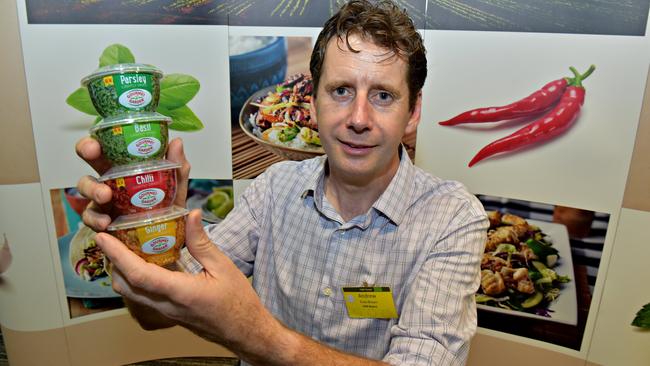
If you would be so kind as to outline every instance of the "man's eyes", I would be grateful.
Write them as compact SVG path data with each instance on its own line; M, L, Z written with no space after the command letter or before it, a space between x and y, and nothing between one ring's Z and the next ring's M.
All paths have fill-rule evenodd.
M387 106L394 102L395 98L391 92L383 90L373 90L368 95L368 99L370 103L380 106ZM342 86L331 89L331 94L334 99L341 101L346 101L355 97L354 91L348 87Z
M334 89L334 95L340 97L345 96L349 94L349 90L347 88L343 87L336 87L338 88Z
M378 91L370 94L370 101L379 105L384 106L391 104L394 100L394 96L389 92L385 91Z

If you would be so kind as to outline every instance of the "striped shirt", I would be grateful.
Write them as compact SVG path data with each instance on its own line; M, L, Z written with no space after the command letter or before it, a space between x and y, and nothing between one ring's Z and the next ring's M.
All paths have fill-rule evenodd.
M253 285L264 305L285 325L316 340L346 352L401 365L460 365L465 363L476 326L476 309L473 295L480 283L479 269L488 223L482 204L458 182L441 180L413 166L404 150L398 170L387 188L367 213L345 222L324 196L325 157L296 162L283 162L270 167L250 185L233 210L222 223L205 228L210 237L246 275L253 275ZM399 319L352 319L347 314L342 287L363 285L390 286ZM185 251L180 264L191 272L200 271L200 266Z

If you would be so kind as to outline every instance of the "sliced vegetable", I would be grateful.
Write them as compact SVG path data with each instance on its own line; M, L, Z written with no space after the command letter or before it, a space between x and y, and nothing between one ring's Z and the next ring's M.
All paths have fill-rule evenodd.
M537 305L542 301L544 297L542 293L542 292L537 291L536 293L532 295L520 304L524 308L531 308Z
M496 249L495 253L499 253L503 252L510 253L515 253L517 250L515 246L511 244L499 244Z
M538 257L540 261L551 267L555 265L559 256L558 250L547 244L543 242L533 239L528 239L525 243L535 254ZM548 256L551 256L551 259L549 260Z
M286 142L292 140L297 136L300 131L299 127L293 126L289 126L291 127L286 127L282 129L282 130L278 135L279 140L283 142Z

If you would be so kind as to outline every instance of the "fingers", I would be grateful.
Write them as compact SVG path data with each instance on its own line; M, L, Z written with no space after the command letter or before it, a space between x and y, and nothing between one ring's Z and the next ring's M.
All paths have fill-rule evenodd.
M166 158L171 161L182 164L177 173L177 189L175 201L174 203L184 208L187 195L189 174L191 167L185 155L182 140L179 138L175 138L169 142Z
M77 142L75 149L78 156L84 160L96 171L101 175L111 167L110 163L106 160L102 154L100 145L98 141L91 137L87 136Z
M90 205L86 208L82 214L82 219L85 225L96 231L104 231L111 222L111 218L108 213L110 212L110 203L112 195L111 189L106 185L98 182L94 177L88 176L84 176L78 181L77 188L80 194L92 201Z
M89 176L84 176L80 178L77 184L77 189L81 195L101 205L109 203L111 201L112 193L111 189L107 185L98 182L96 178Z
M186 245L190 253L203 267L207 272L212 273L220 269L229 262L232 264L209 238L203 229L201 215L201 211L197 209L191 211L187 218L186 233Z
M96 232L101 232L105 231L111 222L111 217L101 208L94 202L91 202L87 208L83 211L82 216L82 220L84 224Z
M113 267L114 287L115 291L124 295L132 297L133 291L129 290L132 287L153 294L161 295L167 293L169 281L166 281L167 276L173 275L174 273L154 264L148 263L131 251L120 241L116 238L106 233L98 233L95 237L95 241L112 263Z

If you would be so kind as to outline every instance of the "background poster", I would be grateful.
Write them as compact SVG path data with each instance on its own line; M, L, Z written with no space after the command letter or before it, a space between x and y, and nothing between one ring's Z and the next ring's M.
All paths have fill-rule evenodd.
M106 263L104 255L94 244L93 237L95 233L81 222L81 214L89 201L78 194L75 188L51 189L50 195L56 232L60 264L64 282L69 315L70 319L82 316L124 307L121 296L113 291L111 287L111 279L106 269Z
M519 0L510 2L437 0L419 1L400 1L423 31L429 58L429 77L425 86L423 115L418 134L416 164L435 175L462 181L488 205L496 209L510 209L513 204L529 206L530 219L553 223L552 213L557 206L595 212L589 236L581 239L569 238L574 275L580 270L581 284L576 283L578 324L555 339L548 334L558 334L557 322L480 311L479 322L482 329L493 330L497 337L586 358L603 290L630 161L647 72L649 45L645 35L649 1L632 0L623 2L559 1L540 2ZM90 127L94 119L66 105L65 98L79 86L79 80L97 67L97 59L105 47L116 42L128 46L140 61L154 64L167 73L188 73L201 82L201 89L189 105L205 126L200 132L172 131L172 137L183 137L194 179L231 181L235 188L258 173L238 174L231 109L232 85L229 37L284 37L287 45L302 39L303 54L307 54L322 23L343 1L262 0L184 1L178 0L128 1L76 1L26 0L17 2L40 180L35 189L41 193L49 237L39 250L56 261L48 290L64 287L65 277L61 268L59 238L71 234L74 228L59 236L60 223L54 212L66 204L63 187L72 187L82 174L95 174L72 154L72 146ZM436 123L475 107L505 104L527 95L553 79L570 76L569 65L582 72L593 63L597 69L584 83L587 93L579 118L570 130L549 142L511 153L494 156L469 169L466 164L481 147L525 125L511 122L482 126L443 127ZM95 321L95 316L64 319L64 325ZM7 235L12 247L20 244L19 232ZM196 195L200 207L204 204L210 189ZM10 274L16 273L15 261Z
M100 0L91 1L75 0L62 1L52 0L27 0L28 22L34 24L187 24L251 26L298 27L320 27L346 1L340 0L207 0L196 1L188 0L136 0L122 1ZM397 0L396 3L407 10L414 20L418 28L424 28L425 0Z
M479 312L479 325L484 328L582 350L588 340L597 310L603 278L596 275L606 266L614 235L607 223L616 222L621 204L638 121L647 69L648 45L646 38L573 35L555 35L532 33L426 31L425 41L431 58L431 75L423 91L428 102L423 105L423 118L419 128L416 164L437 175L461 181L474 193L499 198L492 207L498 209L502 201L520 200L535 208L547 205L545 212L553 212L552 206L561 206L596 212L597 237L581 243L571 241L572 252L587 263L574 278L583 280L578 284L577 327L556 325L542 320L523 320L505 315ZM503 121L445 126L438 123L475 108L506 105L526 97L553 80L573 76L568 67L575 66L582 74L592 64L597 68L582 84L586 91L585 99L576 120L564 133L537 143L530 143L518 149L493 155L469 167L468 163L483 147L524 127L543 115ZM611 51L602 52L603 46ZM628 72L620 74L622 68Z
M230 98L232 139L233 179L253 179L273 163L293 157L305 158L321 155L323 149L315 145L307 145L296 148L284 148L268 142L252 132L251 114L259 109L251 105L271 92L275 92L278 85L289 79L303 79L306 86L312 84L305 79L309 74L309 62L312 46L312 37L254 36L231 36L229 52L230 60ZM286 108L296 113L306 114L302 106ZM298 103L306 103L305 93L297 92L294 98L301 98ZM274 113L281 114L284 108ZM312 92L305 90L309 97ZM294 140L301 140L297 135Z
M521 247L512 254L498 253L498 244L487 245L481 266L482 270L489 270L488 276L494 276L497 271L507 284L499 293L492 296L503 300L495 301L480 301L477 296L479 326L512 334L524 336L577 350L580 348L599 270L599 266L609 222L609 214L567 207L492 196L478 195L490 217L494 217L494 212L514 215L525 220L529 230L540 230L542 242L551 244L552 253L559 258L530 258L522 255L529 246ZM505 268L524 268L534 280L535 294L520 292L520 284ZM540 261L556 275L565 277L568 282L562 283L554 281L547 283L543 277L532 275L537 268ZM492 227L488 236L488 242L499 243L509 243L507 237L496 231L503 223L494 224L491 218ZM524 299L534 299L539 291L544 295L538 305L527 304L522 307ZM479 293L485 293L486 284L484 275ZM495 256L506 260L501 261ZM521 291L527 291L525 286Z
M397 5L407 10L419 29L497 31L629 35L643 36L645 32L648 10L648 0L606 1L595 2L590 0L554 1L519 0L504 2L477 0L396 0ZM180 0L139 0L121 1L99 0L92 1L72 0L63 1L51 0L27 0L28 22L35 24L208 24L246 26L319 27L335 12L345 0L324 0L320 1L300 0L204 0L200 1Z

